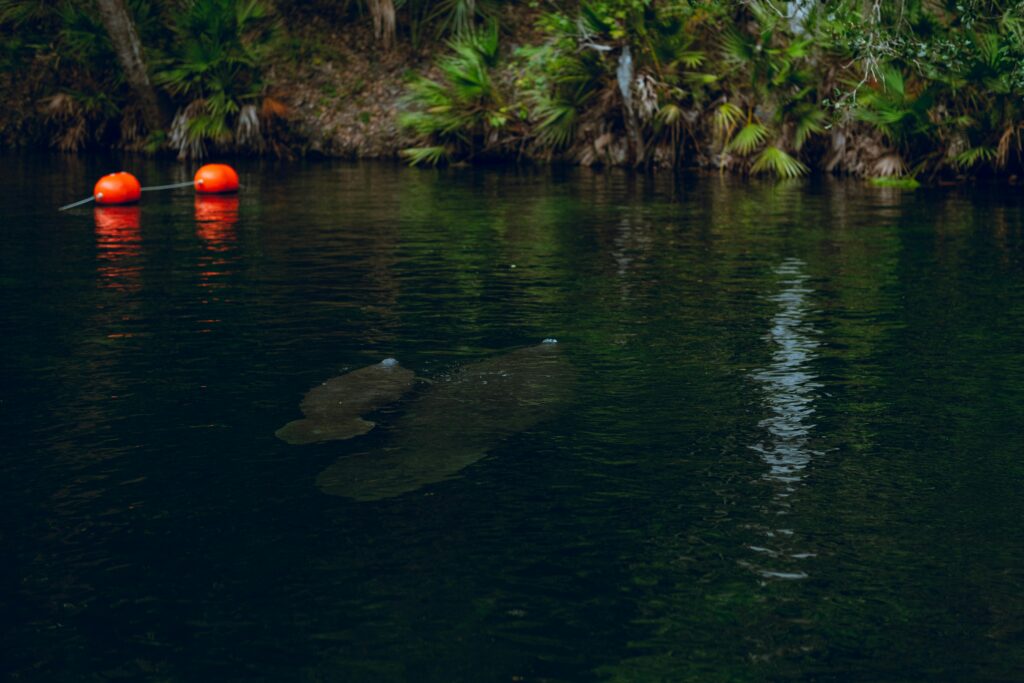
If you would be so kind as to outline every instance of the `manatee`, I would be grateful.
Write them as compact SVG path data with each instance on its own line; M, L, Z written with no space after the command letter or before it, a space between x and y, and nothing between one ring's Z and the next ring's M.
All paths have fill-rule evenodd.
M290 444L299 444L348 439L368 432L376 425L359 417L400 399L411 387L414 381L414 372L400 366L397 360L389 358L377 364L362 368L329 380L309 391L300 403L300 409L306 418L290 422L274 432L277 437Z
M448 378L436 381L423 396L410 404L406 413L390 428L391 437L380 450L341 458L318 475L316 484L323 493L367 501L394 497L452 477L464 468L480 459L503 439L527 429L558 412L570 400L576 373L553 339L540 344L466 366Z

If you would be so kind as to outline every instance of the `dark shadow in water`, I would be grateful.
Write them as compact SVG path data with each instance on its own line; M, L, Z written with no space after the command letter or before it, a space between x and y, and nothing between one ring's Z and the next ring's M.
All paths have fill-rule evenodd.
M543 343L470 365L439 381L398 420L393 429L393 436L380 451L343 457L317 476L316 484L324 493L368 501L394 497L449 478L481 458L504 438L526 430L543 420L556 414L570 399L576 374L556 343Z

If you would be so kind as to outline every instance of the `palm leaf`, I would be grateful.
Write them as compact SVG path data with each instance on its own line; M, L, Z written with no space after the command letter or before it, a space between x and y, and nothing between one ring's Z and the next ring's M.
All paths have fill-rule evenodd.
M574 137L578 120L578 113L576 107L572 103L561 101L547 101L538 105L533 114L540 117L537 124L538 140L541 144L555 148L561 148L569 145Z
M705 61L706 55L701 51L689 51L679 55L679 62L683 64L688 69L696 69Z
M756 122L751 122L739 130L726 146L726 151L735 152L745 156L751 153L761 145L767 138L769 134L769 129L765 126Z
M884 90L888 92L893 92L900 98L904 97L905 93L905 83L902 73L898 68L891 66L887 66L880 71L880 82Z
M713 114L713 126L716 134L723 138L728 137L731 132L743 117L743 111L737 106L729 102L724 102L716 108Z
M996 149L986 146L981 146L968 149L954 156L953 161L958 168L965 169L972 168L980 163L994 161L997 157L997 153Z
M446 147L442 146L431 146L427 147L408 148L401 151L401 155L407 159L412 166L427 164L436 166L448 159L448 151Z
M822 134L825 130L824 125L826 118L825 112L813 105L809 105L806 109L802 108L797 112L799 117L796 123L794 134L794 147L798 152L810 136L814 134Z
M1000 48L1000 36L996 33L974 33L972 36L976 49L984 64L993 69L998 68L1002 59L1002 52Z
M724 33L721 45L723 56L727 61L742 65L747 63L754 59L756 52L756 47L748 38L738 31L734 29L730 29Z
M799 177L807 173L809 169L806 165L775 146L768 146L757 156L751 168L751 172L755 174L764 173L771 173L780 178L794 178Z
M674 103L668 103L660 108L656 115L657 121L664 125L671 126L677 125L683 119L683 111L681 107Z

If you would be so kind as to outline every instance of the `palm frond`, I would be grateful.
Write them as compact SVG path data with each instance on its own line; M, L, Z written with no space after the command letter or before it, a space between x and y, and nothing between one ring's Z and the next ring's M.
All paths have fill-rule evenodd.
M714 112L712 118L713 127L717 135L722 138L728 138L734 128L742 120L743 112L738 106L729 102L724 102L717 107Z
M726 150L730 152L736 152L744 156L748 155L758 148L767 138L770 132L768 128L762 124L756 122L752 122L747 124L735 134L726 146Z
M0 0L0 24L9 24L15 27L44 17L53 10L56 3L46 2L42 0Z
M953 162L959 169L968 169L985 162L990 162L997 159L997 149L987 146L979 146L965 150L954 156Z
M683 119L683 109L677 104L671 102L660 107L656 115L656 119L660 124L668 126L674 126L679 124Z
M726 61L741 65L748 63L756 56L756 45L742 33L735 29L731 29L726 31L722 39L721 46L722 54Z
M412 166L422 165L427 164L436 166L448 160L448 151L446 147L442 146L429 146L425 147L408 148L401 151L401 155L407 159Z
M464 35L472 33L479 20L485 20L494 14L495 9L491 0L441 0L427 17L427 21L436 22L438 34ZM395 4L403 4L399 2Z
M679 62L688 69L695 69L701 66L706 61L706 56L704 52L700 51L687 51L678 56Z
M905 93L905 83L902 72L896 66L886 66L880 70L880 84L884 91L893 93L900 98L904 97Z
M538 105L534 110L534 115L540 117L537 124L538 134L538 141L543 145L555 148L560 148L568 146L574 138L578 121L578 112L571 102L549 100Z
M755 174L764 173L770 173L780 178L795 178L806 174L810 170L806 165L775 146L768 146L758 154L751 167L751 172Z
M811 135L824 133L825 129L824 125L827 118L825 112L814 105L809 105L808 107L799 109L795 112L798 116L795 127L794 134L794 148L799 151Z

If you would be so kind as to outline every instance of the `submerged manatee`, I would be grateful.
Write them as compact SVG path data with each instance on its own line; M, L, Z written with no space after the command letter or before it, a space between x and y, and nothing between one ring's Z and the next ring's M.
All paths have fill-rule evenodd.
M374 423L359 417L401 398L412 386L415 373L400 366L396 360L388 358L380 363L359 369L328 381L308 392L299 405L306 418L287 423L275 432L276 436L290 444L303 444L326 441L348 439L365 433L374 427Z
M369 501L397 496L449 478L482 457L504 438L525 430L556 413L570 400L576 372L552 340L537 346L526 348L464 367L448 379L440 380L421 398L410 405L407 412L394 426L392 439L379 451L341 458L317 476L316 484L324 493Z

